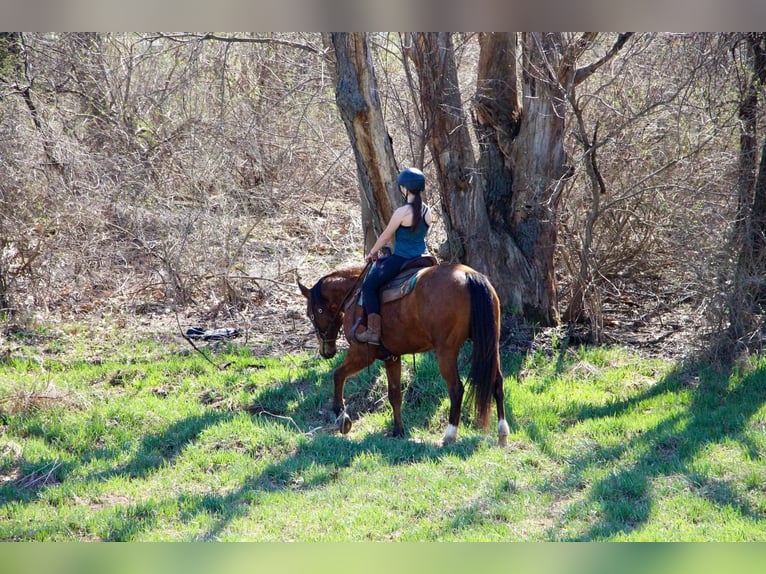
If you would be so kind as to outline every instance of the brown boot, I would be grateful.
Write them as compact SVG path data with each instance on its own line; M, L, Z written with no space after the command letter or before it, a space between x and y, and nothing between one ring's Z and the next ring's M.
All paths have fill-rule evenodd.
M357 341L374 345L380 345L381 329L381 315L373 313L368 316L367 325L367 329L361 332L357 332L356 337Z

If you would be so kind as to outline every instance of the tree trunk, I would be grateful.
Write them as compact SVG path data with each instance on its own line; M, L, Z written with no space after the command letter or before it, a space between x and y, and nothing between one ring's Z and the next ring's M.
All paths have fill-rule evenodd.
M415 34L410 55L415 63L420 80L420 95L426 127L426 139L434 161L447 236L447 243L440 251L444 258L455 261L460 260L476 266L471 245L476 236L482 232L476 230L487 225L482 193L475 193L473 186L480 182L474 177L475 162L457 81L457 72L450 33Z
M396 182L397 172L391 139L386 129L378 96L378 90L366 33L333 33L324 36L325 44L331 49L335 57L336 101L354 151L359 178L365 251L369 250L385 227L397 203L398 193Z
M453 256L489 275L506 309L523 313L528 320L547 326L558 323L553 260L556 238L556 194L564 170L563 133L564 115L547 96L556 88L529 71L545 57L534 42L529 42L524 87L530 107L523 115L516 88L516 36L512 34L482 34L477 89L476 123L480 154L478 162L474 157L459 93L451 36L446 33L418 34L413 54L421 79L421 97L429 126L429 141L442 192L442 203Z
M32 95L32 81L28 74L27 54L24 48L24 39L22 33L16 32L0 33L0 74L11 73L11 78L0 78L5 83L11 84L22 98L29 112L36 131L39 135L41 143L47 162L47 167L51 168L59 175L64 176L63 166L56 158L54 151L54 143L44 124Z
M762 307L766 306L766 138L761 150L760 166L755 186L753 203L750 218L750 244L752 252L752 261L754 268L754 273L758 280L755 293L755 301Z
M766 273L766 139L763 144L757 178L755 171L757 154L756 133L759 91L766 82L766 34L748 34L745 38L745 45L752 70L752 77L738 106L741 123L739 172L738 179L738 217L735 223L735 241L739 246L739 250L729 309L729 334L734 341L740 341L760 327L757 315L762 314L766 303L766 284L764 280Z

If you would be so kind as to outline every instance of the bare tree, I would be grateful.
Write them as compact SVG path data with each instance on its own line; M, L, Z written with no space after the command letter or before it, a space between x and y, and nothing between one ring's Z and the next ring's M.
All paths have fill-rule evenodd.
M301 249L300 242L321 246L336 234L306 215L305 195L320 194L335 202L334 194L346 198L356 176L347 167L348 148L329 94L320 35L284 35L54 34L19 34L11 43L20 69L0 79L0 130L2 142L0 227L3 231L2 272L10 290L37 295L34 306L65 309L90 308L109 300L146 309L165 308L169 302L200 303L219 308L262 300L264 292L252 275L270 277L291 271L281 264L284 252ZM252 252L271 253L271 262L253 264ZM272 237L283 224L292 227L290 237ZM21 88L27 88L34 115ZM352 218L346 210L337 217ZM272 247L261 247L271 237Z
M558 322L554 255L557 241L558 203L565 180L570 173L564 143L569 91L614 57L631 35L620 35L605 56L584 67L578 61L597 36L593 33L569 37L556 33L500 34L479 34L480 53L477 78L475 122L479 147L478 160L473 153L467 117L460 99L451 34L416 34L411 53L420 77L421 99L428 123L428 139L442 190L442 207L449 222L448 235L453 255L490 275L506 308L522 312L529 321L549 326ZM519 48L522 67L517 67Z
M378 88L367 35L363 33L333 33L325 38L334 55L334 68L336 72L336 101L354 151L359 178L361 199L365 249L371 248L393 212L397 196L396 176L397 172L391 139L386 128L378 95Z
M766 303L766 285L763 280L766 275L766 138L761 151L760 164L758 169L758 144L757 127L763 87L766 83L766 33L750 33L739 36L734 50L740 50L746 63L746 79L739 101L739 117L741 121L739 163L737 192L738 200L738 217L735 223L735 243L739 248L730 302L730 319L729 334L732 340L747 348L761 346L760 328Z
M639 36L619 61L597 73L587 82L573 86L568 97L572 111L571 133L574 137L571 162L576 174L562 196L561 231L558 254L567 269L563 295L565 321L588 323L592 340L601 341L608 313L635 316L635 324L644 324L677 306L673 300L698 301L713 294L714 256L721 241L720 231L726 216L727 187L716 173L726 161L726 134L733 127L728 106L720 104L729 80L716 59L721 51L713 35L644 35ZM712 221L717 224L700 227L695 221Z

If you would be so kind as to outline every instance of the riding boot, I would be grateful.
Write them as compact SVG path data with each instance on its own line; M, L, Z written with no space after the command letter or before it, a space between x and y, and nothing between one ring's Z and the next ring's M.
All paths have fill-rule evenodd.
M361 332L357 332L356 337L357 340L362 343L368 343L374 345L380 345L381 329L381 315L374 313L368 315L367 325L367 329Z

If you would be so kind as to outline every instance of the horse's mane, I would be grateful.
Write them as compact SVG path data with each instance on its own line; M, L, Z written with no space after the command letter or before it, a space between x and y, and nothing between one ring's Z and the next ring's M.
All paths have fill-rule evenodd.
M364 266L356 265L339 268L333 271L319 279L316 283L310 290L310 296L312 305L319 305L323 300L321 293L322 286L328 283L341 282L347 280L356 280L362 273Z
M349 279L355 279L359 277L365 266L357 265L352 265L337 269L326 275L323 279L326 280L331 280L338 279L336 280Z

